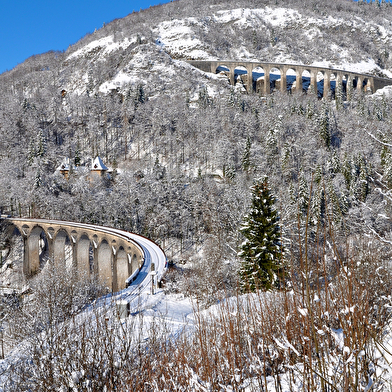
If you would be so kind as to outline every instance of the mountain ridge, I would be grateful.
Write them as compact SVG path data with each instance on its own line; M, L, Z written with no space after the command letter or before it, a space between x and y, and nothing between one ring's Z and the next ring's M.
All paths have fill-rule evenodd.
M138 57L137 46L150 43L154 44L173 59L217 59L273 61L324 66L332 65L336 68L385 76L392 76L392 64L387 48L391 46L392 28L391 29L392 13L390 6L383 6L383 17L377 19L380 24L364 19L364 9L374 11L375 6L354 4L342 1L337 2L348 7L351 13L354 7L359 14L347 19L346 11L340 10L337 15L325 15L327 10L333 11L332 7L314 4L305 14L303 7L301 13L298 9L279 6L271 7L272 2L254 2L260 8L243 8L223 9L231 3L221 2L206 7L201 16L188 16L178 19L178 14L187 10L186 5L193 3L178 1L130 14L125 18L116 20L71 46L63 53L54 52L32 57L14 69L0 76L4 80L8 75L17 74L19 68L25 71L29 63L33 63L31 69L56 68L58 73L65 76L57 81L61 88L68 90L73 88L63 81L74 78L78 85L88 82L87 68L91 73L102 74L94 76L96 85L109 84L110 80L118 87L115 77L124 73L120 86L138 77L130 68L138 69L139 61L143 67L143 60ZM83 74L73 74L73 69L84 69ZM299 2L291 2L291 7L299 7ZM166 20L164 15L172 15L170 20ZM348 40L356 46L349 48ZM79 86L76 90L79 95L82 91ZM312 11L316 5L319 12Z

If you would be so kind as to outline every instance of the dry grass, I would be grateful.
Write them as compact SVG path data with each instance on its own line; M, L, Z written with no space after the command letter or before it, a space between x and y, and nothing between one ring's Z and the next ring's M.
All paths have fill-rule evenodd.
M370 379L374 391L386 390L385 375L389 364L379 353L385 330L390 320L392 280L388 262L390 247L384 247L382 242L352 236L343 248L324 227L323 233L311 241L297 241L299 258L290 262L291 268L286 289L273 292L260 291L231 297L206 310L201 310L195 303L195 324L187 327L178 335L173 336L168 325L157 318L147 326L141 313L122 321L100 308L92 308L90 312L72 316L68 322L55 322L30 337L31 344L25 358L13 365L9 374L9 381L5 387L7 391L46 391L61 390L88 391L285 391L365 391Z

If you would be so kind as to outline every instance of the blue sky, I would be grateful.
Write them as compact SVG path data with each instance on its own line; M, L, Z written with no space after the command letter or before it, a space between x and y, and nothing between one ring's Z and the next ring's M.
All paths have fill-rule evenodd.
M91 32L116 18L121 18L135 11L147 8L152 5L168 2L168 0L54 0L0 0L0 73L11 69L32 55L54 50L66 50L69 45L75 43L87 33Z

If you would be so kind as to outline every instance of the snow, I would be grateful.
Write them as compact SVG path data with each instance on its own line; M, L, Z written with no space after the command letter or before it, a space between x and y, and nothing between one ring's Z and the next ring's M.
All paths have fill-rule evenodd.
M173 53L182 53L186 52L188 57L192 58L205 59L209 57L205 51L201 49L203 46L202 42L196 38L191 27L196 25L200 26L202 22L198 22L196 18L187 18L183 20L177 19L160 23L154 30L157 35L156 44L168 50Z
M121 48L126 49L130 45L137 42L137 36L130 39L127 36L124 40L116 42L114 40L114 36L110 34L110 36L99 39L92 42L77 50L68 56L67 59L68 60L74 59L78 57L84 56L96 51L102 51L102 54L107 54L111 52L115 51Z
M165 294L160 288L153 296L144 290L132 303L130 317L135 324L135 331L139 332L143 340L148 341L151 328L157 328L157 322L165 327L171 337L179 336L185 329L189 334L196 330L199 318L219 317L222 313L222 304L225 310L229 310L231 315L235 316L239 310L238 306L243 309L253 297L257 311L262 304L257 299L257 294L248 294L225 300L204 310L200 310L192 299L181 294ZM373 363L369 363L369 368L373 368L374 376L369 377L367 385L372 385L375 380L381 377L388 382L392 379L391 369L386 365L392 361L392 332L388 330L382 345L373 348L378 352L379 362L375 367ZM338 350L347 357L346 364L353 360L355 355L344 343L344 334L343 329L335 329L331 328L330 332ZM26 350L26 344L21 344L11 355L0 363L0 386L1 392L2 379L7 377L6 369ZM293 352L299 357L301 355L283 334L282 335L273 339L279 349L286 353ZM293 384L289 382L290 372L281 373L281 391L298 391L303 390L299 382L295 389L290 388ZM245 391L259 390L258 379L242 379L241 389ZM268 391L276 391L275 378L267 376ZM335 371L335 365L334 360L340 358L331 353L328 373ZM293 369L300 374L303 370L302 364L298 362ZM76 385L80 374L71 373L71 379ZM194 380L196 388L200 385L198 375L194 372ZM272 298L279 293L269 292L262 294L266 297ZM307 309L299 308L297 309L305 318L308 314ZM241 381L240 370L232 376L239 382ZM319 329L316 333L321 336L325 335L326 331ZM118 294L117 303L121 301L122 294ZM364 351L357 353L359 357L364 355ZM226 390L230 390L229 385Z
M377 98L381 98L384 96L387 98L391 98L392 96L392 86L387 86L383 88L376 91L372 96ZM390 218L383 216L383 218L387 219L391 219Z
M105 94L109 93L110 91L128 84L137 84L139 80L139 78L135 75L129 74L125 72L122 70L111 80L109 80L105 82L99 87L99 91Z
M91 170L105 171L108 170L108 169L99 156L97 156L94 160L92 164Z
M190 298L186 297L182 294L169 294L165 295L161 289L156 294L147 296L145 300L143 314L146 322L152 321L158 317L167 324L172 334L174 335L180 332L182 328L189 324L193 318L193 314L194 306Z
M69 157L66 157L64 161L56 170L57 171L69 171L70 169L70 161Z
M214 18L217 23L228 23L233 22L237 25L244 28L254 27L261 19L275 27L279 26L283 26L283 27L289 23L295 21L302 16L297 11L287 8L274 8L266 7L262 9L236 9L224 11L218 11Z
M337 346L342 350L344 346L344 338L343 331L340 327L340 329L335 329L331 328L331 333L333 337L335 340Z
M329 16L325 18L305 18L297 11L287 8L275 8L267 7L258 9L251 9L245 8L219 11L211 16L211 20L217 25L222 24L233 23L242 28L256 28L267 25L284 28L291 23L301 27L305 39L312 40L322 36L321 27L336 27L349 24L355 33L355 29L368 29L388 44L392 33L382 26L374 25L358 18L350 22ZM181 20L175 20L161 23L155 30L158 36L157 44L163 47L171 53L182 55L188 58L203 59L214 59L208 52L208 48L204 47L193 31L194 26L205 28L203 21L195 18L188 18ZM381 70L374 60L369 58L356 63L352 63L350 53L335 43L331 43L330 49L336 54L335 58L314 62L310 65L362 73L370 73ZM285 63L298 63L290 58L288 48L282 48L281 53L277 55L275 61ZM236 52L236 57L253 61L257 61L254 55L245 48L241 48ZM388 77L392 77L392 72L382 70Z
M152 73L159 73L164 78L174 76L177 67L185 67L184 62L172 59L178 58L209 60L217 60L216 56L211 54L211 48L199 38L202 31L206 34L213 30L219 31L220 27L226 24L232 24L242 29L256 29L287 28L296 29L305 43L310 40L314 41L323 36L323 28L338 28L342 26L350 28L354 36L357 30L367 30L374 40L380 41L380 45L387 46L391 44L392 29L384 22L384 26L356 17L349 21L329 16L311 17L305 17L297 11L286 7L271 7L267 6L254 9L248 8L214 11L215 7L211 7L211 15L202 18L192 17L170 20L162 22L152 29L155 48L168 55L171 64L152 60L151 52L147 45L138 45L133 50L133 56L128 63L118 69L112 78L104 81L95 87L95 91L107 94L114 90L122 89L129 85L134 86L143 82ZM347 49L342 48L338 42L331 42L328 51L334 54L332 58L319 59L309 65L370 74L381 71L388 77L392 77L392 71L382 69L377 65L374 59L362 57L361 61L353 62L352 53ZM67 60L72 60L84 57L89 58L93 61L106 61L107 56L115 51L128 48L130 45L138 42L138 36L117 39L113 34L93 41L68 55ZM86 68L75 76L66 89L74 92L79 95L85 94L89 77ZM291 57L291 49L278 41L273 61L278 63L293 64L298 64L298 60ZM238 59L244 59L248 61L260 61L256 54L252 52L252 48L242 46L237 49L232 48L231 57ZM208 90L211 97L219 93L216 87ZM209 78L220 79L223 75L208 75ZM244 89L239 83L237 89ZM152 98L159 97L160 92ZM197 93L191 99L196 98Z
M353 63L345 61L340 62L339 65L334 66L331 62L327 61L316 61L310 64L313 66L331 68L348 71L367 74L371 74L375 70L381 70L379 66L375 62L373 59L369 59L366 61L362 61L357 63ZM341 56L344 57L346 56Z

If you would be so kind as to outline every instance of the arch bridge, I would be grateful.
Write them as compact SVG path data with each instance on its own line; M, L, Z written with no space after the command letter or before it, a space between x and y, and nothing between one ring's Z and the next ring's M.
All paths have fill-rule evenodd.
M23 238L24 248L23 271L27 278L39 272L45 261L41 259L44 249L48 259L52 261L57 267L67 269L77 274L96 275L113 292L117 292L128 286L130 277L135 277L142 267L147 257L149 263L156 263L157 272L162 273L166 259L162 250L150 240L138 235L120 230L105 227L72 222L38 219L8 218L7 222L11 223L10 230L18 229ZM153 244L154 255L147 254L149 244Z
M355 89L359 91L374 92L379 89L392 84L392 79L382 78L371 75L329 68L305 65L300 65L280 63L260 62L208 60L189 60L188 63L197 68L205 72L214 73L221 73L226 75L231 85L235 85L240 79L248 93L255 92L265 96L275 90L288 91L305 91L309 88L318 93L319 97L327 97L340 87L343 94L348 94Z

